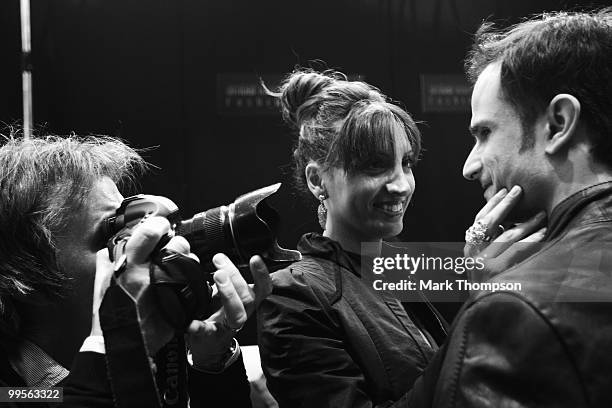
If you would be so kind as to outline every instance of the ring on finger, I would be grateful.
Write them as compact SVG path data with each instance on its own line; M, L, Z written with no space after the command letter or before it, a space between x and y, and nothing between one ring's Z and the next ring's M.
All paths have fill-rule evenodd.
M465 242L469 244L473 244L475 245L487 242L492 238L487 234L488 224L480 220L478 220L471 226L466 230L465 235Z

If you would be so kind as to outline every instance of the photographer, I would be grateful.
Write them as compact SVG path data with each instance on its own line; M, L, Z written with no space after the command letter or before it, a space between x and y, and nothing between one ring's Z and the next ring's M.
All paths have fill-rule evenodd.
M227 351L232 344L235 331L243 325L257 303L267 296L271 289L269 276L263 261L258 256L252 257L250 264L255 284L249 287L229 259L219 253L213 260L218 271L213 275L218 291L216 296L222 306L209 318L204 321L193 321L188 328L188 336L193 359L193 368L189 373L192 384L191 406L211 406L214 399L224 388L232 391L223 395L223 402L238 406L248 405L248 384L244 384L244 368L239 364L234 364L222 373L211 375L236 361L239 349L228 355ZM173 336L174 330L163 318L158 306L152 297L149 275L151 253L160 239L170 230L170 225L165 218L151 217L140 223L126 244L125 251L128 262L117 282L133 300L141 317L141 328L148 353L152 357ZM104 345L98 310L116 267L110 262L106 249L97 253L97 261L91 335L86 339L73 367L73 375L69 376L65 388L65 403L69 406L114 406L103 357ZM181 237L174 237L164 248L192 257L187 241Z
M27 139L7 136L0 150L0 386L19 387L52 387L64 385L75 357L91 331L92 294L96 275L97 252L106 247L107 238L104 229L104 220L114 215L124 199L117 188L129 184L146 168L146 164L137 152L119 140L107 137L67 137L50 136ZM189 328L192 340L203 347L193 345L195 365L213 363L212 355L199 354L201 350L225 355L229 332L215 320L195 323ZM236 274L230 274L230 280L240 297L244 293ZM227 321L229 328L238 328L244 318L239 315L232 321L233 311ZM216 279L220 288L225 288L222 272ZM229 296L228 304L236 306L236 298ZM77 375L87 375L81 371L71 377L79 385ZM211 343L218 345L221 349L209 347ZM219 319L224 316L216 315L212 319Z

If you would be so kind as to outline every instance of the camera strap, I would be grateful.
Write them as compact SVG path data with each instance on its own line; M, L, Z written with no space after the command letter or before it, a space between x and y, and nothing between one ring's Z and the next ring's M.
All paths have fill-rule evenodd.
M182 335L177 335L159 351L156 357L156 362L157 370L156 377L160 390L160 394L164 408L185 408L188 406L187 371L186 349L184 339Z
M183 337L178 335L159 351L155 360L155 370L147 354L138 319L136 306L128 294L113 280L103 299L100 309L100 320L105 340L107 373L113 395L113 399L117 408L147 407L184 408L188 407L186 349Z
M166 319L179 333L183 333L192 320L203 318L208 312L210 300L210 288L206 282L206 275L197 261L182 254L162 249L154 258L150 270L150 284L154 288L160 310ZM157 354L157 382L160 387L164 408L171 408L186 407L188 402L186 349L183 336L178 335Z
M177 333L183 333L193 319L203 319L209 311L211 295L211 291L206 281L206 274L198 262L187 256L162 248L154 258L150 268L150 285L155 289L155 293L160 310L166 320L176 329ZM186 407L188 402L186 350L183 336L178 335L158 353L158 365L157 380L160 385L164 408Z
M125 241L121 241L115 246L113 258L117 260L119 266L100 306L100 321L105 340L107 372L116 408L146 407L185 408L188 404L186 349L182 335L177 335L157 353L154 366L148 356L139 320L137 305L132 297L117 283L116 278L122 273L126 263L123 253ZM193 318L201 318L208 310L210 299L210 289L205 280L205 276L198 262L182 254L162 249L150 264L150 284L154 290L160 310L167 321L181 334Z
M160 310L167 322L179 332L184 332L192 320L206 318L210 313L211 289L207 282L207 273L197 261L185 255L162 248L154 258L150 270L150 285L154 288Z
M140 328L136 306L132 299L113 279L110 286L107 290L100 307L100 321L104 336L106 352L107 373L113 395L114 404L117 408L160 407L161 403L152 369L151 362L147 354L142 334Z

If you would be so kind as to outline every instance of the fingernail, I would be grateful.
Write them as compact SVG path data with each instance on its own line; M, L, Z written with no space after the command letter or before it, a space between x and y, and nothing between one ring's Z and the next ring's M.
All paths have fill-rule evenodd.
M256 255L252 257L250 261L257 269L262 269L263 267L262 262L263 264L263 262L262 258L258 255Z
M507 189L505 188L501 188L503 189L499 190L497 194L501 196L506 195L507 193Z
M546 212L544 211L539 212L536 216L536 217L539 221L540 220L544 218L545 218L546 214Z
M213 261L217 264L225 264L229 262L229 258L224 254L222 253L218 253L213 257Z
M220 272L216 272L214 276L216 284L225 285L229 282L229 278L227 274L223 272L219 271Z
M520 194L521 188L520 186L514 186L510 191L509 195L513 197L518 196Z

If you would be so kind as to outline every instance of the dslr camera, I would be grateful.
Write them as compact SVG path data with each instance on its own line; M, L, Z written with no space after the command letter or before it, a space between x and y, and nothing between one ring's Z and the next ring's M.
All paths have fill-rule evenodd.
M251 256L259 254L272 271L302 258L298 251L281 248L276 240L280 219L278 213L266 203L267 198L277 192L282 184L278 183L240 196L232 203L198 213L189 218L182 218L176 204L166 197L141 194L126 198L114 215L105 220L104 226L112 261L118 262L123 254L124 246L133 229L145 216L162 216L168 219L172 227L170 235L162 239L154 252L152 261L156 267L151 268L151 285L155 287L158 302L167 320L177 329L186 327L192 320L206 318L210 313L211 290L209 283L213 271L212 258L215 254L221 252L228 256L244 275L248 275L248 263ZM193 252L200 258L200 264L188 257L163 248L173 235L180 235L187 239Z

